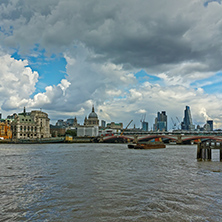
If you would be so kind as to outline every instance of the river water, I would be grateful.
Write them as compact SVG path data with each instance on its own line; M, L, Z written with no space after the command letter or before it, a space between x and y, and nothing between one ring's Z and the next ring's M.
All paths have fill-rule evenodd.
M96 222L104 221L108 222L115 221L119 222L128 221L222 221L222 163L218 161L218 151L213 152L213 161L196 161L196 146L183 146L169 145L166 149L150 150L138 150L128 149L126 144L58 144L36 145L8 145L0 144L0 221L82 221Z

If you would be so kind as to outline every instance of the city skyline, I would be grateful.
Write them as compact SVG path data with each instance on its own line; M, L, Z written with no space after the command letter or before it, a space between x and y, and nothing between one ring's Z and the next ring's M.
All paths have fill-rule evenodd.
M78 1L59 0L28 2L21 0L14 1L10 0L0 2L0 74L1 79L0 88L1 95L0 102L0 113L5 117L11 114L20 112L24 106L29 110L37 110L41 109L48 113L52 123L59 119L77 118L82 123L94 104L100 120L123 122L125 127L132 118L137 127L141 127L141 118L146 113L146 121L152 126L157 112L167 111L169 129L173 127L170 118L178 118L182 123L184 107L189 105L192 109L192 117L194 125L203 125L208 120L213 120L215 129L222 128L222 105L220 101L222 97L221 36L221 18L222 6L220 0L214 0L180 1L170 0L166 2L158 1L123 1L101 2L97 0L91 1L87 0L83 3Z

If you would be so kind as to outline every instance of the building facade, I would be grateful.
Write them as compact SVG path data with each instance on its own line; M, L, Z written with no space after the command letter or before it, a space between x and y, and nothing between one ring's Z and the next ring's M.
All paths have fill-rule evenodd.
M143 131L147 132L148 130L148 122L142 121L142 131Z
M111 122L112 123L107 123L107 128L112 129L119 129L119 130L123 129L123 123L119 123Z
M187 130L191 131L195 130L195 126L192 122L191 111L189 106L186 106L186 108L184 112L184 116L183 121L181 124L181 130Z
M11 139L12 137L12 133L11 128L9 122L10 121L5 120L3 121L1 121L0 124L0 138L3 139Z
M19 113L18 115L15 115L15 119L11 122L12 138L15 139L34 139L47 138L51 137L50 131L50 127L49 123L50 119L48 118L48 114L41 111L36 111L26 112L25 107L23 113Z
M208 123L210 127L210 131L213 131L213 120L207 120L207 125Z
M86 116L84 122L84 126L99 126L99 120L97 114L95 113L94 106L92 106L92 112L89 114L88 119Z
M78 126L77 129L77 137L95 137L99 135L99 127L97 126Z
M157 113L157 117L155 119L155 123L153 129L155 131L160 131L162 132L167 131L167 118L166 111L162 111L161 113L159 112Z

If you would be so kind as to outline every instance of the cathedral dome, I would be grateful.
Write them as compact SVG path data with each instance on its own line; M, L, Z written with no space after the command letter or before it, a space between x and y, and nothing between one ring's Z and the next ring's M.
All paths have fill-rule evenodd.
M92 107L92 111L89 115L88 118L98 118L98 117L94 110L94 106Z
M90 113L88 118L98 118L97 114L94 112L92 112Z

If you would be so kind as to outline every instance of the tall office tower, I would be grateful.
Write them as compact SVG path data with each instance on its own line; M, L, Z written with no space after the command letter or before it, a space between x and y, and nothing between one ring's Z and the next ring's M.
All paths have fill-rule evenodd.
M207 120L207 124L211 125L210 126L210 131L213 131L213 120Z
M156 119L155 117L154 131L167 131L167 116L165 111L160 112L162 113L158 112L157 115Z
M148 129L148 122L142 121L142 131L146 131L147 133Z
M106 121L102 120L101 121L101 127L104 128L106 127Z
M181 124L181 129L184 130L193 130L195 129L195 125L193 125L192 120L190 107L188 106L186 106L186 108L184 112L184 118L182 123Z

